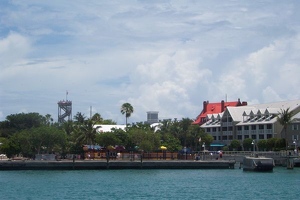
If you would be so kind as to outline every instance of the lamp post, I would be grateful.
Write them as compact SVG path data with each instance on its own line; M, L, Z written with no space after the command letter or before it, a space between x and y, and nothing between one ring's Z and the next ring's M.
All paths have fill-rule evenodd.
M187 159L187 148L185 147L183 148L185 160Z
M296 144L297 146L296 139L294 139L293 143L295 146L294 153L297 154L297 149Z
M253 145L253 153L255 156L255 141L253 140L251 144Z
M203 161L205 158L205 143L204 141L202 145L203 149Z

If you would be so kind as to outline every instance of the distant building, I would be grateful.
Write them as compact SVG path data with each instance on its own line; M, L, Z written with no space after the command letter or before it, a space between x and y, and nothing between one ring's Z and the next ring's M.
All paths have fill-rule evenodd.
M157 123L158 123L159 119L158 121L158 113L160 112L156 111L148 111L147 114L147 119L146 123L150 124Z

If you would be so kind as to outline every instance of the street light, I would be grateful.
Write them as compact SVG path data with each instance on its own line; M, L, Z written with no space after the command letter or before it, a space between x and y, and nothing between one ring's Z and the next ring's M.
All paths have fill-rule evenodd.
M253 152L255 155L255 141L253 140L251 144L253 145Z
M295 154L297 154L297 149L296 144L297 146L296 139L294 139L293 144L295 145L295 149L294 150Z
M185 146L183 149L185 160L187 160L187 148Z
M203 149L203 161L205 158L205 143L204 141L202 145Z

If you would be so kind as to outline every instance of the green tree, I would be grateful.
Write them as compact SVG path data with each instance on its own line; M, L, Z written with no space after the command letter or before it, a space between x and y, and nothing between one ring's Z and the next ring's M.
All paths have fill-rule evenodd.
M131 104L129 103L125 103L123 104L122 104L121 108L121 112L124 116L125 113L126 123L126 127L127 125L127 120L131 115L134 111L134 110Z
M111 132L103 132L105 133L97 134L96 137L96 143L102 146L106 147L111 145L112 146L120 145L122 142L117 136L115 133Z
M286 145L286 140L283 138L276 138L275 147L278 151L279 150L285 149Z
M243 140L243 147L245 151L246 151L253 148L252 141L254 140L250 138L247 138Z
M175 152L180 150L181 148L182 150L182 146L179 139L175 137L170 133L166 133L166 135L165 133L163 137L162 135L162 141L161 145L165 146L166 148L167 146L167 150L171 152Z
M80 112L76 112L78 113L72 118L76 121L74 122L78 124L83 124L85 122L86 118L87 117L83 116L85 115Z
M46 117L43 116L37 113L20 113L18 114L13 114L6 117L6 120L0 123L0 127L1 135L4 137L9 137L13 134L19 131L32 128L33 127L39 127L45 125L46 121Z
M91 120L96 124L102 124L103 120L103 119L99 113L96 113L92 116Z
M277 139L278 138L271 138L267 139L266 143L268 151L269 150L274 150Z
M95 124L94 123L92 120L87 120L82 124L78 124L75 129L75 134L77 135L76 142L81 145L87 144L91 145L95 143L96 134L97 134L96 130L94 127Z
M286 108L288 109L281 109L277 116L277 119L279 123L283 126L283 130L284 136L281 137L284 138L285 138L285 147L287 153L288 142L287 137L287 131L286 133L287 127L291 122L293 116L293 112L289 110L291 108Z
M236 150L241 147L241 144L239 140L232 140L230 146L231 148Z
M53 119L50 114L46 114L44 118L44 125L50 126L53 125Z
M267 149L268 145L267 144L267 140L259 140L257 143L257 145L260 150L264 150Z

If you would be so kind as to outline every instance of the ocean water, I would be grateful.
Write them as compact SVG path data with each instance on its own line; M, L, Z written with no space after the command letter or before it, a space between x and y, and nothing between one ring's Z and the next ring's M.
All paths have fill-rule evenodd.
M3 200L23 199L30 200L40 199L44 200L53 199L79 199L83 200L104 199L120 199L124 200L135 199L148 199L152 200L167 199L208 199L212 200L216 199L273 199L299 199L300 177L300 168L294 168L292 171L282 167L275 167L273 172L269 173L245 172L241 169L209 170L108 170L56 171L0 171L0 199Z

